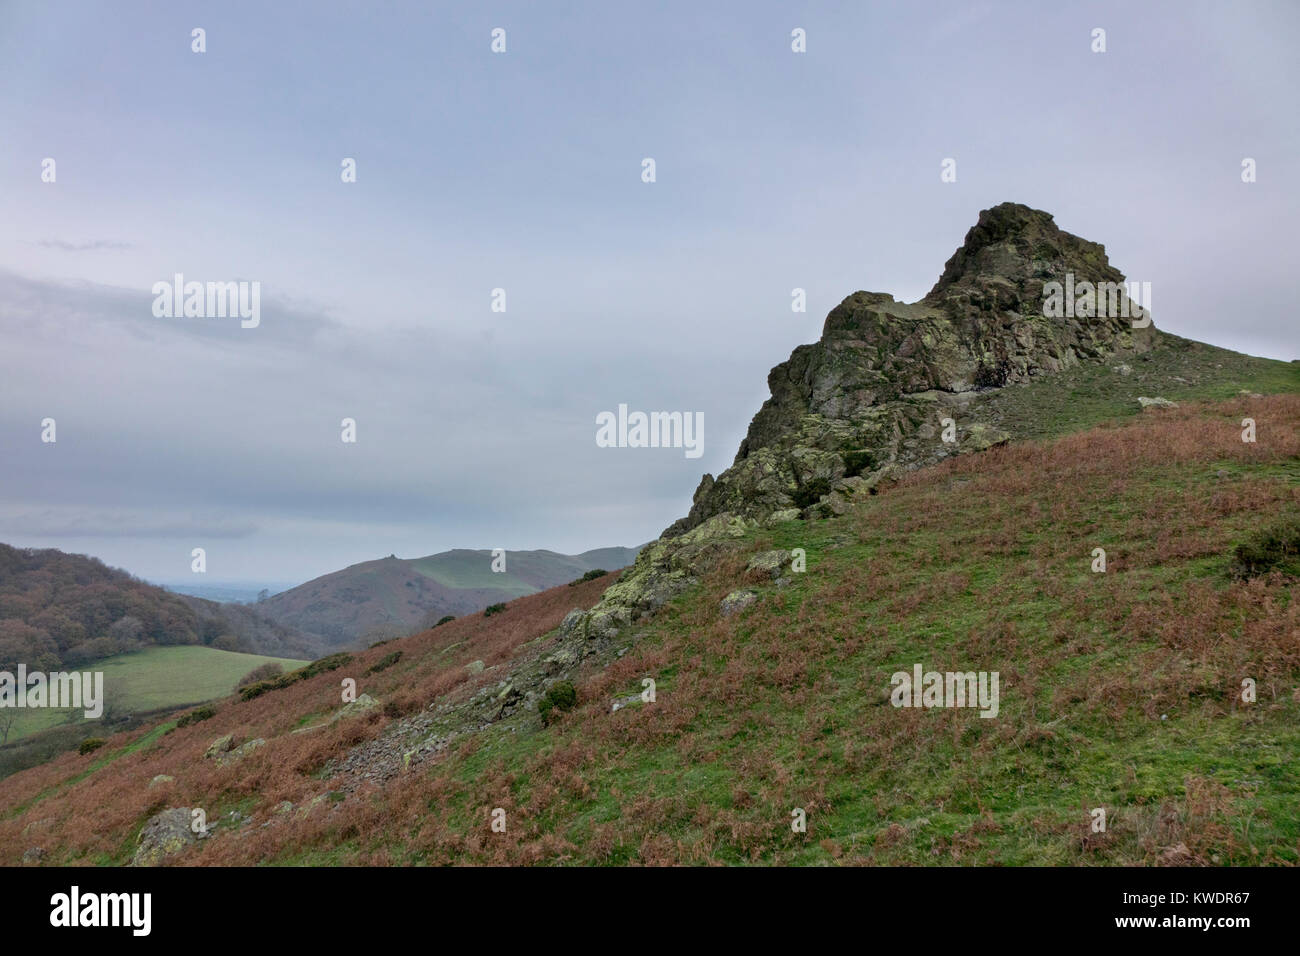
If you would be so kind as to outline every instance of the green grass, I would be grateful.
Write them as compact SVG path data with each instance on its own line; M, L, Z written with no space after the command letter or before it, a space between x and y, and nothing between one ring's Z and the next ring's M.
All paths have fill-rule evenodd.
M201 702L229 695L238 681L250 671L268 662L278 663L288 672L304 666L305 661L226 651L203 646L167 646L150 648L101 660L76 668L80 672L103 672L107 707L119 716L134 712L145 712ZM46 708L34 710L17 710L8 742L12 743L29 735L63 723L84 721L83 710Z
M1138 396L1163 397L1174 401L1230 399L1242 391L1266 394L1300 391L1300 364L1250 356L1161 332L1159 348L1126 360L1117 359L1101 364L1086 363L1032 383L1003 389L981 404L982 417L1010 430L1019 439L1050 438L1140 414ZM1124 361L1132 368L1127 376L1113 370Z
M845 859L896 864L1084 865L1150 863L1184 845L1206 864L1300 863L1300 700L1284 664L1256 705L1238 706L1230 689L1242 674L1260 674L1270 650L1244 642L1241 626L1264 611L1233 603L1232 545L1281 512L1295 514L1295 458L1266 462L1152 462L1123 474L1070 485L1069 506L1054 514L1043 484L1019 495L981 490L982 476L964 494L914 486L862 500L847 520L790 523L753 534L749 548L804 547L810 569L781 591L770 587L723 647L709 611L735 580L698 585L649 623L629 659L666 650L670 664L652 671L661 703L689 693L690 721L658 733L657 704L609 715L609 699L638 690L635 681L608 688L553 726L493 734L469 756L454 754L431 775L453 783L445 803L430 808L469 839L483 827L482 808L509 799L526 810L527 840L565 840L567 862L614 864L644 859L661 840L660 858L681 862L826 864ZM973 711L899 711L888 704L889 675L916 662L937 670L1000 670L1003 682L1000 719L984 720ZM1124 634L1146 602L1168 599L1176 628L1162 641L1143 628ZM1219 640L1198 651L1195 603L1222 599ZM1279 500L1267 506L1224 498L1221 511L1194 512L1244 479ZM1160 556L1170 531L1203 532L1211 553ZM1093 575L1088 567L1094 543L1129 561L1127 569ZM591 748L571 777L549 768L565 748ZM792 687L763 685L782 663L804 668ZM590 848L600 826L616 827L621 841L601 853ZM1109 832L1090 837L1088 809L1106 807ZM791 833L787 813L809 803L807 835ZM1271 601L1294 601L1294 586L1273 586ZM722 695L731 668L741 675L734 698ZM1088 688L1111 688L1106 704L1088 696ZM650 723L634 736L619 724Z
M473 552L453 551L412 561L410 566L417 572L430 578L447 587L459 589L492 589L504 591L515 597L536 592L539 588L531 581L538 576L544 576L558 565L568 565L573 577L579 577L587 568L577 561L566 561L559 555L546 556L521 552L507 552L505 572L493 572L491 568L492 560L490 552Z

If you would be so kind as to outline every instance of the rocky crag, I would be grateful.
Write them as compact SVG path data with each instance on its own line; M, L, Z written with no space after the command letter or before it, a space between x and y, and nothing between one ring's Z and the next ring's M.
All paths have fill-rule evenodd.
M1018 436L981 419L981 407L999 391L1085 363L1115 362L1152 350L1160 339L1148 315L1135 324L1132 314L1049 318L1044 305L1047 284L1124 283L1124 274L1110 265L1104 247L1058 229L1050 214L1011 202L983 210L929 293L917 303L900 303L887 293L856 291L829 313L819 342L799 347L768 375L771 396L757 413L731 467L716 477L706 474L698 486L690 513L667 529L590 611L571 614L562 633L585 639L604 638L680 593L727 542L759 524L842 513L852 495L873 493L882 481L953 455L983 450ZM956 441L943 441L944 419L951 419Z

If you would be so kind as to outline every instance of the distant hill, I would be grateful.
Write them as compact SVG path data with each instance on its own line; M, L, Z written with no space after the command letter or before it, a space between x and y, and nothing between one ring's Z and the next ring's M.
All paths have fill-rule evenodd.
M294 586L294 582L272 583L227 583L217 582L206 584L197 584L190 581L158 581L158 585L169 591L221 603L233 603L252 604L256 602L263 591L267 591L267 596L285 591Z
M29 669L50 670L76 667L92 661L153 646L200 645L230 651L299 659L313 659L319 652L319 639L268 619L252 607L224 604L168 592L85 555L70 554L54 549L19 549L0 543L0 670L10 670L23 662Z
M317 578L255 604L256 612L281 624L315 635L332 649L405 635L420 627L430 626L443 616L472 614L494 604L567 583L594 569L616 570L633 563L640 548L610 547L568 556L547 550L507 551L505 572L493 572L491 550L456 549L416 559L385 558L361 563Z

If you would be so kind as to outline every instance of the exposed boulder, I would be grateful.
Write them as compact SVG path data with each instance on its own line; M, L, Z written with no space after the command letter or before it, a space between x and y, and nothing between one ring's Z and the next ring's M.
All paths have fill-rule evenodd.
M133 866L154 866L194 845L200 837L191 830L191 810L187 807L166 809L150 818L140 832L137 849L132 860Z
M972 424L959 442L959 450L964 453L983 451L995 446L1007 443L1011 437L1009 432L980 423Z
M234 746L234 734L226 734L212 741L203 756L208 759L214 759L230 751Z
M1160 397L1150 397L1140 396L1137 400L1142 409L1155 408L1176 408L1177 404L1170 400Z
M331 722L348 719L362 715L378 707L380 702L368 693L361 693L356 699L345 704L333 715Z
M265 745L266 741L260 737L248 741L225 753L217 756L216 761L220 767L240 760L257 749Z
M724 616L730 616L755 603L758 597L758 593L751 589L744 589L731 592L721 601L721 611Z
M746 567L747 573L752 573L773 578L779 577L783 569L791 560L793 556L792 552L788 550L774 550L758 553L751 558Z

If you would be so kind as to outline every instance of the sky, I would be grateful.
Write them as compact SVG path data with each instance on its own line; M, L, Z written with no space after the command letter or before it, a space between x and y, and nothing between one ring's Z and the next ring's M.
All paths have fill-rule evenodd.
M191 581L191 549L205 549L207 581L292 583L390 553L409 558L457 547L574 551L647 542L687 511L701 473L725 470L763 400L768 369L819 335L826 312L855 290L886 291L907 302L925 295L983 208L1011 200L1052 212L1061 228L1100 243L1130 280L1151 282L1154 323L1166 331L1261 356L1300 359L1294 304L1300 188L1300 3L1269 3L516 3L0 2L0 542L91 554L151 581ZM619 407L702 414L704 449L597 447L596 416ZM156 316L154 286L179 272L189 281L258 282L261 319ZM807 312L792 312L792 289L806 289ZM356 442L343 442L343 418L356 421ZM957 181L941 181L942 162L952 158ZM1245 158L1255 160L1256 181L1241 181ZM343 182L343 160L355 160L356 182ZM44 419L55 419L55 442L42 441Z

